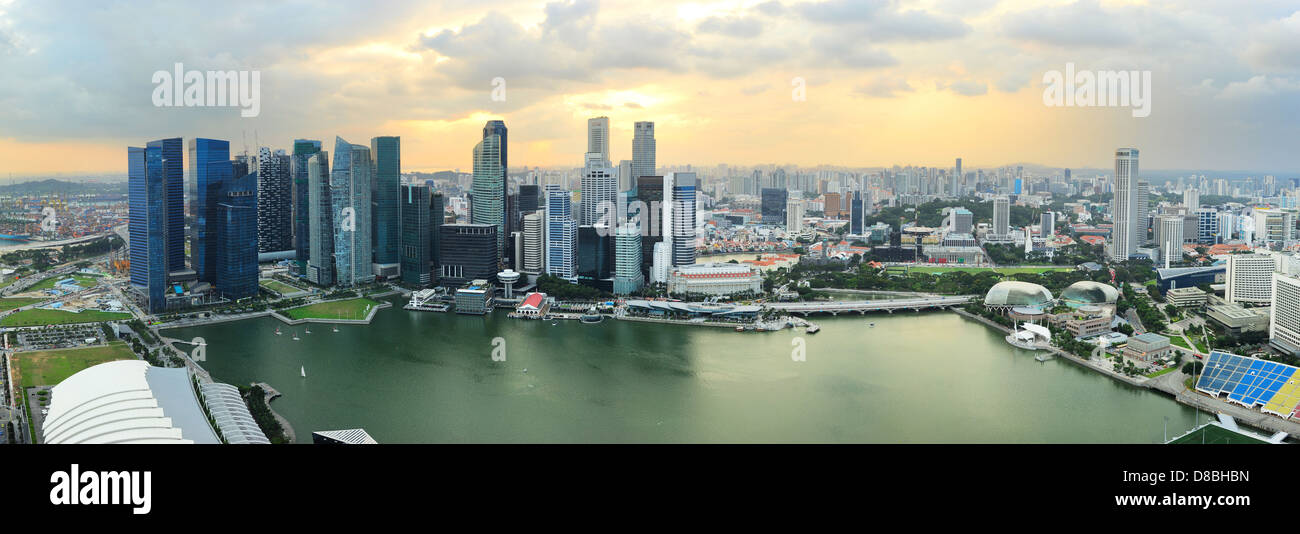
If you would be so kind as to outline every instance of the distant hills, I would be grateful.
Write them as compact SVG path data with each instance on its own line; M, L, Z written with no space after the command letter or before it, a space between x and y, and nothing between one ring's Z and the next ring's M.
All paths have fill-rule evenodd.
M33 195L65 194L70 195L116 193L127 193L127 185L126 181L114 182L79 182L51 179L46 179L10 184L0 185L0 194L5 195L25 194Z

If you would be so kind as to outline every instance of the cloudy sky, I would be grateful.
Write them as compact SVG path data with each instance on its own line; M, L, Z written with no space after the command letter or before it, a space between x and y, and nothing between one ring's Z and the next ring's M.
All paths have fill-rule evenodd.
M487 118L503 118L510 129L511 166L581 166L587 117L611 117L613 160L629 159L633 121L656 121L659 164L947 165L960 156L968 167L1024 162L1073 167L1109 167L1115 146L1139 147L1145 168L1268 171L1294 175L1300 166L1300 2L1270 0L1251 1L789 0L682 2L670 0L446 1L127 2L47 0L0 0L0 174L125 173L126 147L162 137L213 137L289 149L293 138L333 139L335 135L363 145L376 135L402 135L404 170L469 169L471 151ZM261 77L261 115L243 119L236 108L154 107L152 75L179 62L195 70L257 70ZM1151 115L1135 119L1128 108L1047 107L1043 102L1044 74L1071 62L1080 70L1151 71ZM505 101L492 100L493 78L505 79ZM792 99L799 79L804 83L805 100Z

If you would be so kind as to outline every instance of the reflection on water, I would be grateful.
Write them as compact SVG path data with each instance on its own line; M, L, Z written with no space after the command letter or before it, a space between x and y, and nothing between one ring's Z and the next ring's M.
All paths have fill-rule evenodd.
M597 324L511 320L502 312L486 318L401 310L400 305L380 311L372 325L314 329L299 341L273 334L277 321L268 318L169 331L169 336L185 339L200 335L208 340L206 368L218 379L235 385L264 380L285 394L272 404L304 439L314 430L362 427L383 442L1159 442L1165 415L1172 435L1192 427L1195 412L1159 394L1121 384L1064 361L1035 362L1031 353L1008 347L999 333L948 312L814 318L822 332L739 333L724 329L607 321ZM791 361L791 339L805 337L807 361ZM506 339L506 362L491 361L493 337ZM306 367L308 378L299 377L299 366Z

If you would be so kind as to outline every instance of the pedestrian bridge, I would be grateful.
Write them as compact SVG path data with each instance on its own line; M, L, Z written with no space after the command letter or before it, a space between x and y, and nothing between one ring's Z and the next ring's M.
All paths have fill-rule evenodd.
M842 313L861 313L884 311L890 313L901 310L919 311L927 309L943 309L967 304L975 295L936 297L886 300L830 302L805 302L771 303L763 304L766 308L805 316L817 313L828 313L834 315Z

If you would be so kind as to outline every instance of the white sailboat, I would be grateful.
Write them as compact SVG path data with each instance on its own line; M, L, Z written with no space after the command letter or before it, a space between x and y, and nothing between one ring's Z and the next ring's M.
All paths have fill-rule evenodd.
M300 373L302 378L304 378L306 377L305 370L305 366L301 366L303 367L300 367Z
M304 332L305 334L309 334L311 333L309 327L306 327Z
M300 338L295 330L294 334L292 339L296 341L300 340Z
M339 330L336 325L332 327L332 331L336 333L340 331Z
M282 333L278 325L275 331L275 335L282 335Z

